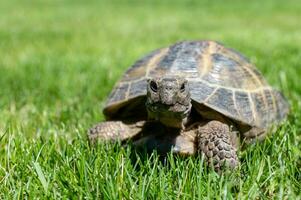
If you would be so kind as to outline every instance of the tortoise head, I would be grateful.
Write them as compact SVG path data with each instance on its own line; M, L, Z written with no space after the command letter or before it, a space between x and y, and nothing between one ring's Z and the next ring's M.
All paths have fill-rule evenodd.
M148 80L147 89L147 95L146 106L148 113L148 117L159 121L165 125L169 127L182 128L187 121L188 116L191 110L191 104L190 93L188 85L187 80L181 77L174 76L176 77L171 77L153 78Z

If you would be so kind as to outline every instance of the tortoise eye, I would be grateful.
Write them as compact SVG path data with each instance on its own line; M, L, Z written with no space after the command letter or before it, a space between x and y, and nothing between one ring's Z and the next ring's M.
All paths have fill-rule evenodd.
M185 83L182 83L181 88L180 86L180 91L183 92L185 91Z
M153 92L157 92L158 88L156 82L152 81L150 83L150 87Z

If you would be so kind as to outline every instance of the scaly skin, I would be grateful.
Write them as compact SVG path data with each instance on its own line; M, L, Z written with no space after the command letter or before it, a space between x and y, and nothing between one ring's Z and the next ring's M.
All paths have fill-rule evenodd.
M204 125L198 127L198 135L197 133L198 141L198 149L204 156L207 162L211 165L218 171L225 166L232 168L239 166L239 161L236 153L237 149L235 148L236 144L233 144L233 137L235 133L231 132L228 125L218 121L212 120L214 121L210 121Z
M145 125L146 121L140 121L133 123L126 123L122 121L104 121L106 122L101 122L97 124L93 127L89 129L88 134L89 139L92 143L98 140L103 141L123 141L131 138L137 135L141 132L144 125Z

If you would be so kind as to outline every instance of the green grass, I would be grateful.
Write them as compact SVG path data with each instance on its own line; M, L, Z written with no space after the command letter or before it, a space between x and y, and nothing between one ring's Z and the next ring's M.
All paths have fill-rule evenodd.
M301 36L300 15L301 5L298 0L292 1L196 1L158 1L153 2L135 1L89 1L51 0L19 1L3 0L0 5L0 199L68 198L73 199L189 199L193 198L206 199L216 198L221 199L259 199L263 198L282 199L296 199L301 197L301 134L301 89L300 85L301 69ZM185 39L208 39L217 40L243 53L255 63L271 85L283 91L291 105L291 113L287 122L277 130L274 135L261 144L254 145L239 153L242 164L237 172L221 175L207 169L199 157L181 158L170 156L164 162L160 162L156 153L150 155L138 154L130 147L123 148L118 145L99 145L94 148L89 146L86 136L86 130L97 122L103 120L101 110L108 95L114 84L126 69L137 59L151 50Z

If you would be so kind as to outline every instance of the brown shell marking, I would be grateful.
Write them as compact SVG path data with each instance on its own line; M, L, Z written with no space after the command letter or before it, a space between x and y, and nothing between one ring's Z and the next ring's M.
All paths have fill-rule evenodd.
M262 77L252 64L248 62L248 60L236 52L230 49L227 49L223 46L217 43L213 42L208 42L208 49L210 49L210 53L203 55L203 65L199 65L202 80L214 85L223 86L230 88L242 88L246 90L253 90L267 85L266 81Z
M163 48L152 52L136 62L125 74L112 92L108 100L105 112L109 112L123 106L127 101L133 101L138 97L146 95L146 80L151 77L159 77L171 75L183 76L188 80L190 88L192 100L211 108L231 118L246 124L262 127L268 126L271 122L280 121L288 114L288 105L282 94L271 88L253 65L243 56L234 50L225 47L217 42L209 41L183 41L175 44L167 48Z

